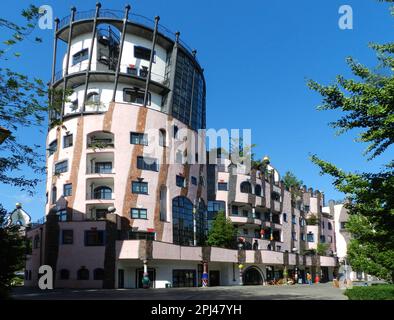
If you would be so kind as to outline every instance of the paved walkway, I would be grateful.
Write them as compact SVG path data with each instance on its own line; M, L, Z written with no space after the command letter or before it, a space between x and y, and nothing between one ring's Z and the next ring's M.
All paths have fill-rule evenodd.
M108 300L347 300L347 297L343 295L343 290L333 287L331 283L326 284L308 285L276 286L231 286L200 288L180 288L158 289L74 289L61 289L42 291L38 289L33 289L20 287L14 289L13 298L18 299L70 300L68 299L89 300L103 299Z

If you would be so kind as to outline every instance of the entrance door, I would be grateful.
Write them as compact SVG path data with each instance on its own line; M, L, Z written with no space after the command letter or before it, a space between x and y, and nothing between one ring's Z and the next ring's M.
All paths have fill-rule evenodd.
M150 288L154 288L155 278L155 269L153 268L148 268L148 275L150 282ZM137 288L143 288L143 285L142 281L144 272L142 268L141 269L137 269Z
M124 270L122 269L118 269L118 288L124 288Z
M329 276L328 267L321 267L321 282L328 282L329 280Z
M220 271L212 270L213 271L209 271L209 286L220 286Z
M245 270L244 277L244 284L247 285L259 285L263 284L263 280L261 274L256 268L252 267Z

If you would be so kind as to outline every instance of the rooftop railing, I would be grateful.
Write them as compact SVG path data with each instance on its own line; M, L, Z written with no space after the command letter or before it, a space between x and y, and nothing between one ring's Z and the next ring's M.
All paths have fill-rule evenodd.
M139 24L150 29L154 29L155 24L155 20L135 13L129 13L129 17L128 22ZM100 9L99 12L99 19L118 20L122 20L124 16L124 12L120 10ZM91 10L85 11L79 11L75 13L74 22L84 20L94 19L95 15L95 9ZM176 37L175 33L168 28L161 24L158 24L158 31L170 39L174 41ZM58 31L69 25L70 19L70 14L60 20L58 27ZM181 39L179 39L179 42L182 47L192 55L193 50L188 44Z

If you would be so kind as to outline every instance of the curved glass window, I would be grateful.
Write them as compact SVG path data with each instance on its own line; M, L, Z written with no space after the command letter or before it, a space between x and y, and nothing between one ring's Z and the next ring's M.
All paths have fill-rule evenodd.
M112 199L112 190L110 187L104 186L98 186L100 187L96 187L94 190L93 198L96 199Z
M173 219L173 243L175 244L187 246L194 246L193 217L193 205L191 201L187 198L183 196L179 196L172 200ZM202 245L205 238L206 220L206 213L205 206L203 202L201 202L195 214L196 224L196 235L197 245Z
M241 193L251 193L252 191L251 185L250 182L245 181L241 183L240 188Z

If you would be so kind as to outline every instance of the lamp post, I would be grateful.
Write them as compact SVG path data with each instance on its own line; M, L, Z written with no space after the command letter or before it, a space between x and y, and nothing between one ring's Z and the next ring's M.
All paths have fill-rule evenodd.
M239 261L238 266L239 270L239 274L240 284L242 287L243 283L243 266L241 257L243 248L243 243L239 242L241 243L238 243L238 247L239 253L238 252Z

